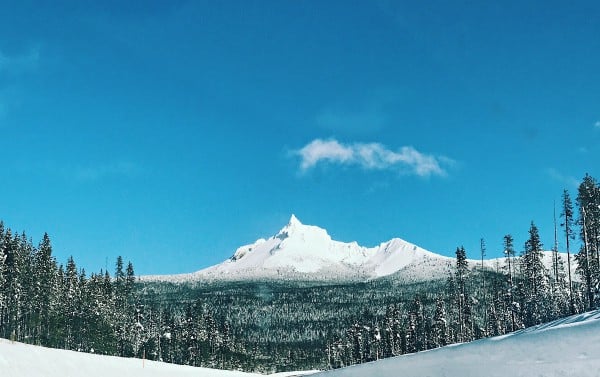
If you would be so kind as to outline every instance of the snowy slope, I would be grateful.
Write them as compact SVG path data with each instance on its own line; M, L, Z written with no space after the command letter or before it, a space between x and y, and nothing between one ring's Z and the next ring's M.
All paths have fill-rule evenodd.
M600 377L600 310L570 317L546 324L502 336L397 357L314 375L325 377L347 377L364 376L395 377L399 376L426 377L458 376L463 377L477 376L494 377L527 377L536 376L555 377Z
M0 376L5 377L105 377L109 376L146 377L182 377L189 376L218 377L256 377L264 375L232 371L226 371L177 365L150 361L143 361L138 359L103 356L70 351L52 349L18 343L13 343L5 339L0 339ZM270 375L280 377L301 374L296 372L294 373L282 373Z
M147 280L185 281L194 280L235 280L253 278L290 278L326 280L362 280L386 276L416 266L434 265L445 271L453 259L432 253L406 241L396 238L375 247L363 247L354 242L348 243L332 240L327 231L316 226L304 225L293 214L288 224L275 235L267 239L260 239L254 243L238 248L231 258L219 264L191 274L163 276L146 276ZM432 278L432 268L423 269L423 276L414 276L419 280Z
M315 376L334 377L376 376L381 377L410 376L415 377L449 377L453 376L520 377L538 376L555 377L600 377L600 310L570 317L506 335L378 361L371 363L315 374ZM141 360L88 354L71 351L58 350L12 342L0 338L0 377L97 377L116 376L139 377L176 377L193 376L216 377L257 377L262 375L191 367ZM274 374L282 377L312 372Z
M395 238L374 247L359 246L356 242L346 243L333 240L324 228L303 224L292 214L290 222L275 235L267 239L260 239L253 243L238 248L231 258L217 265L189 274L157 276L146 276L141 279L177 282L215 280L278 279L323 280L341 280L345 281L374 279L394 274L405 281L421 281L447 277L456 262L453 258L433 253L399 238ZM506 264L505 258L484 260L484 267L491 269L500 269ZM551 252L545 252L545 262L548 268L551 264ZM481 261L469 260L469 266L480 267Z

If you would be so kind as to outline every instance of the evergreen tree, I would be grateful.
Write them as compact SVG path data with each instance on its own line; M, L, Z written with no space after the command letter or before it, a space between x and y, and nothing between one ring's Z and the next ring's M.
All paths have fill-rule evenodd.
M583 244L582 248L578 256L578 269L584 280L588 301L588 308L593 308L595 305L595 293L598 289L598 285L600 280L600 188L595 179L586 174L578 189L577 201L579 208L579 224L581 228L580 236Z
M7 300L7 307L5 320L4 337L9 337L16 340L21 338L22 324L20 320L23 313L24 288L23 285L25 274L25 255L23 255L23 251L20 247L20 240L18 236L13 236L9 228L5 234L3 245L6 269L6 278L5 289Z
M129 338L132 320L129 317L133 314L129 309L128 299L126 291L127 290L125 273L123 269L123 260L121 256L118 256L115 266L115 272L113 288L115 304L114 315L118 354L120 356L132 356L132 348L130 343L128 342Z
M488 306L488 319L486 325L486 332L487 336L494 336L504 334L507 328L510 330L511 326L511 314L510 307L511 301L508 286L508 282L503 277L495 276L491 280L489 284L492 296Z
M514 297L514 276L513 267L514 263L512 263L515 256L515 252L513 242L513 238L511 234L506 234L503 241L504 252L506 256L508 271L508 290L507 294L508 302L508 307L510 311L511 326L510 331L515 331L516 327L515 302Z
M433 326L432 343L433 347L440 347L444 346L448 344L448 334L446 314L445 303L439 296L436 300L436 307L434 316L433 321Z
M64 290L65 282L65 273L63 265L61 264L56 271L54 279L54 284L52 288L52 296L56 298L55 305L51 306L52 313L49 320L50 326L52 330L49 334L49 342L47 345L54 348L65 348L66 325L67 307L68 302L64 296L65 288Z
M37 249L34 259L34 270L33 274L35 282L33 298L37 310L34 311L33 324L36 328L34 340L35 344L46 344L49 340L50 325L49 321L52 314L53 305L55 304L57 299L53 288L56 283L55 280L57 266L56 262L52 256L52 248L49 236L45 233Z
M419 351L418 344L418 323L417 314L414 310L410 310L412 311L408 314L406 334L405 336L406 342L406 353L413 353Z
M65 324L66 336L64 342L64 349L77 349L76 339L78 335L78 320L81 289L79 282L79 278L75 262L72 256L67 261L65 278L63 286L64 291L62 296L65 307Z
M529 238L525 244L525 249L521 261L521 266L523 275L523 279L525 312L525 325L529 326L541 323L547 318L546 314L548 295L548 282L549 274L543 263L542 244L539 235L538 229L532 221L529 231Z
M395 305L389 305L386 310L384 321L385 325L384 334L384 353L387 357L400 355L402 353L401 346L401 317L399 308Z
M481 293L482 305L480 305L483 311L483 322L484 326L481 330L481 336L487 336L487 329L486 325L488 321L487 314L488 309L487 304L486 289L485 285L487 284L485 280L486 274L484 266L484 258L486 255L486 246L484 238L480 238L480 246L481 264L480 268L481 284Z
M569 306L571 314L575 314L575 308L573 294L573 288L571 272L571 264L570 243L575 237L573 229L574 214L572 202L568 191L565 189L562 196L562 211L560 216L564 219L561 225L564 229L566 243L567 261L568 277L569 299Z
M456 251L456 299L458 310L458 332L459 342L464 342L472 340L474 335L473 326L471 302L469 294L467 290L466 285L468 274L468 264L464 247L459 247Z
M4 335L6 333L4 331L7 308L8 308L7 285L7 273L6 260L7 256L5 250L5 243L4 225L2 221L0 221L0 335Z

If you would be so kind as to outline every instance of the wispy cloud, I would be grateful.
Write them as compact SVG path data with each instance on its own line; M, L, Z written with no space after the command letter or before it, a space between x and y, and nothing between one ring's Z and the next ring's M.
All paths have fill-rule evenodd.
M0 119L1 119L6 115L7 111L7 106L5 101L2 97L1 92L0 95ZM2 127L0 124L0 128Z
M22 54L8 54L0 50L0 79L6 85L0 85L0 119L4 118L16 104L20 103L19 86L18 79L25 75L38 69L40 58L40 51L39 47L35 47ZM0 129L4 125L0 122ZM15 84L15 79L17 79Z
M63 175L68 178L83 182L98 181L106 178L117 177L129 177L133 176L139 172L139 167L131 162L117 162L113 163L109 163L100 165L78 166L69 166L61 168L60 170Z
M25 53L19 54L8 55L1 51L0 52L0 73L20 73L36 69L38 66L40 58L40 51L39 47L34 47Z
M13 87L0 87L0 120L3 120L5 116L9 113L9 111L15 104L19 102L19 94L17 90ZM7 126L5 122L0 121L0 129L1 129Z
M378 143L363 143L343 144L334 139L326 140L316 139L294 153L301 157L300 170L306 171L321 163L334 163L344 165L356 165L368 170L375 170L396 169L423 177L435 175L444 176L448 172L441 166L452 164L452 159L421 153L411 146L404 146L395 151L389 149Z
M548 176L554 180L563 184L569 187L578 187L579 185L579 181L574 177L562 174L557 170L553 168L549 168L545 170L545 172Z
M599 129L600 129L600 121L596 121L594 125L594 128Z

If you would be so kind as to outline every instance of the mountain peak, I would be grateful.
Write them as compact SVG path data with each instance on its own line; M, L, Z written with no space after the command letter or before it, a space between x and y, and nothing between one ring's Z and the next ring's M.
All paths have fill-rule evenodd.
M276 236L278 238L283 239L287 238L292 234L298 229L304 226L297 218L294 214L292 214L288 223L284 228L282 228Z
M282 278L351 280L382 277L401 271L406 278L415 281L432 276L441 276L447 273L448 258L436 255L400 239L393 239L373 247L360 246L357 242L344 242L333 240L326 230L317 226L304 224L292 213L287 224L275 235L267 239L261 239L252 244L239 247L229 259L219 264L199 271L195 274L198 278L238 280L273 277L278 279Z
M288 223L288 226L297 225L302 225L302 224L294 214L292 214Z

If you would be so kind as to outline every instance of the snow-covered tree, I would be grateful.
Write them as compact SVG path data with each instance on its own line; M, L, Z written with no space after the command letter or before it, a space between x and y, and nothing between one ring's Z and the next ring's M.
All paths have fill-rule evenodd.
M578 271L584 280L588 301L587 308L591 308L596 306L596 297L599 296L597 292L600 282L600 187L594 178L586 174L578 189L577 203L579 207L579 218L578 222L581 229L580 235L582 243L582 247L577 257L578 265Z
M543 246L540 239L538 229L535 224L531 222L529 233L529 238L526 242L524 251L521 260L521 266L524 294L525 325L529 326L541 323L547 318L547 306L549 295L549 273L543 263Z
M474 336L473 320L472 315L472 302L467 287L467 280L469 271L465 248L460 246L456 251L456 260L455 285L454 299L457 309L457 318L458 324L457 333L459 342L463 342L472 340Z
M574 240L575 234L573 229L574 215L572 201L569 192L565 189L562 196L562 211L560 216L564 219L561 225L564 229L566 245L567 259L568 286L569 294L569 308L571 314L575 314L574 296L572 279L571 262L570 241Z
M432 329L432 347L439 347L444 346L448 344L448 330L447 325L446 310L444 301L440 296L436 300L436 307L433 320Z

